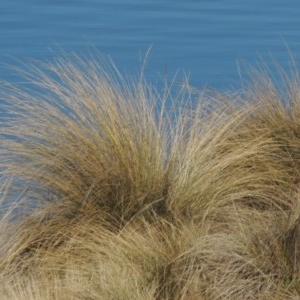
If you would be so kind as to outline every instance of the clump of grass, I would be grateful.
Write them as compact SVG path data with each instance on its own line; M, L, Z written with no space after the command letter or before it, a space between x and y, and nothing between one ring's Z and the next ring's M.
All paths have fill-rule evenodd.
M1 199L4 212L0 225L1 242L0 247L0 287L2 299L262 299L296 299L300 294L300 249L299 161L300 155L300 106L298 77L284 77L285 87L280 91L265 73L242 93L223 94L215 92L194 94L183 88L176 96L168 89L161 93L157 91L142 78L135 81L124 79L113 65L105 66L93 59L87 60L75 56L71 59L62 58L48 64L34 64L20 71L26 80L20 85L3 84L0 90L2 105L0 141Z

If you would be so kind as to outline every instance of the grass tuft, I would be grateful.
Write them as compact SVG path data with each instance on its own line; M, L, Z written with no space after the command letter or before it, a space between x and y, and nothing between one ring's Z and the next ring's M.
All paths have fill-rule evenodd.
M107 64L95 59L84 59L75 55L70 58L60 58L51 63L35 63L18 70L25 80L19 84L2 83L0 90L1 103L0 134L1 207L0 234L0 281L1 299L159 299L193 300L198 299L297 299L300 295L300 84L297 72L291 77L282 73L282 84L278 87L265 72L252 74L253 81L240 93L196 92L183 85L176 95L170 86L160 93L142 77L135 81L125 79L111 62Z

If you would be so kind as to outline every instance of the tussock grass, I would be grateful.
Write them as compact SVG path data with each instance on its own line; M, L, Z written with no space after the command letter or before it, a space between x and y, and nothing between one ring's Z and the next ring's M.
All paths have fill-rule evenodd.
M222 94L215 92L194 93L184 87L174 96L171 88L159 93L141 77L135 81L124 79L113 65L75 57L59 59L49 64L33 64L18 71L25 77L21 85L1 84L1 109L0 154L2 217L0 223L0 281L1 299L246 299L298 299L300 295L300 172L300 87L297 73L292 77L283 76L284 85L279 89L266 74L255 74L253 83L241 93Z

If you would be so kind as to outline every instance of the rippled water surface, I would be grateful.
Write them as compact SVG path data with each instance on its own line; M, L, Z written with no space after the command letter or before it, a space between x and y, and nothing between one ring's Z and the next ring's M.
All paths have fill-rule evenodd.
M197 87L210 86L225 89L238 85L240 81L238 67L245 61L251 64L257 64L259 56L269 65L274 57L284 68L288 67L288 47L296 56L300 49L300 2L296 0L254 0L250 1L232 0L189 0L185 1L155 0L88 0L82 1L0 0L0 63L15 64L15 59L25 61L29 58L47 60L59 55L61 50L76 52L86 55L97 50L112 57L120 69L133 74L137 72L147 52L151 48L147 70L147 78L153 82L165 76L171 78L177 72L185 72L189 77L192 84ZM0 80L9 80L13 78L9 72L1 71Z

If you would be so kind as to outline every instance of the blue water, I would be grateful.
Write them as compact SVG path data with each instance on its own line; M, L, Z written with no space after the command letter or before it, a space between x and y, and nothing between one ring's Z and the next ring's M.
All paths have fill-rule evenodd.
M172 78L177 72L182 79L184 72L190 79L191 84L198 88L210 86L220 89L229 89L240 84L239 68L246 62L253 65L258 64L260 56L269 66L274 58L287 70L290 49L296 57L300 49L300 0L254 0L250 1L232 0L172 0L87 0L83 1L9 0L0 0L0 64L15 64L16 60L25 61L32 59L50 60L61 54L62 50L88 55L97 51L110 56L122 71L133 75L137 73L149 49L151 48L146 73L148 80L154 83L165 77ZM11 73L0 67L0 80L16 80Z

